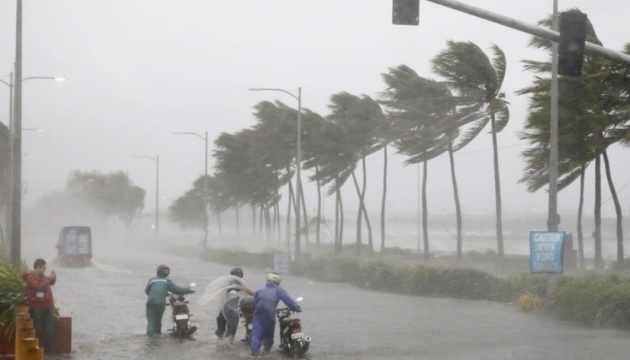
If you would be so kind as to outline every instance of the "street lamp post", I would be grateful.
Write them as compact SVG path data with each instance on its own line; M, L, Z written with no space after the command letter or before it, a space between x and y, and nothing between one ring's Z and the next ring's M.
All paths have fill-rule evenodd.
M204 135L192 132L174 132L171 134L178 135L192 135L204 140L205 145L204 152L204 188L203 192L204 216L204 247L207 247L208 235L208 186L207 182L208 178L208 132L206 131Z
M155 210L155 238L158 238L159 234L159 229L158 231L159 225L159 156L151 157L153 156L143 156L139 155L137 156L131 156L134 158L142 158L147 159L153 161L156 165L156 174L155 197L156 201Z
M49 76L36 76L24 78L20 81L14 81L14 74L10 72L10 79L8 83L0 78L0 82L8 86L10 91L9 114L9 158L8 185L9 189L7 199L8 208L7 215L7 230L8 238L11 239L10 254L11 261L15 265L19 265L21 258L21 236L19 232L13 233L13 229L19 229L21 225L21 130L34 130L32 129L23 129L21 125L21 87L23 82L36 79L45 80L65 81L65 78ZM20 78L17 74L17 60L16 63L16 79ZM18 14L21 15L21 4ZM21 54L21 45L19 51Z
M298 101L297 131L296 170L296 219L295 242L295 258L299 257L300 253L300 227L301 205L301 132L302 134L301 127L301 94L302 90L299 86L297 96L289 91L277 88L250 88L249 91L273 91L282 92L291 96Z

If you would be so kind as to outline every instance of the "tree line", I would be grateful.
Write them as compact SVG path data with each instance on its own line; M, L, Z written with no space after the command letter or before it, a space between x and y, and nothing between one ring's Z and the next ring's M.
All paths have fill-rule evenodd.
M472 42L448 41L445 48L431 60L431 68L434 78L422 76L406 64L393 67L381 75L385 87L376 97L340 92L330 95L329 114L321 115L307 109L303 110L302 163L295 165L297 110L279 101L263 101L254 106L255 126L233 133L223 133L215 141L216 172L208 178L211 191L206 203L215 214L249 205L261 230L266 229L268 237L280 230L280 188L287 187L286 211L288 223L295 210L297 195L291 182L297 165L310 172L308 178L317 187L317 213L309 223L305 203L301 201L305 226L314 226L315 242L320 242L321 204L322 192L335 198L334 244L337 252L341 252L344 227L344 208L340 190L345 185L353 187L358 197L356 251L361 250L363 221L367 228L367 246L370 252L374 247L372 229L364 201L367 184L366 157L383 156L383 183L380 216L380 248L386 245L386 214L388 154L393 149L406 157L405 165L422 164L424 170L422 185L422 228L425 256L431 256L428 229L427 178L429 162L439 156L448 156L457 226L457 257L462 257L462 217L454 154L468 145L485 130L490 132L493 149L497 255L504 256L501 183L497 137L510 120L509 105L501 89L506 73L506 56L498 46L492 45L488 54ZM622 262L624 257L621 207L613 184L606 149L616 143L627 145L630 140L628 128L630 76L628 66L586 54L581 78L561 77L559 84L559 191L579 179L582 185L578 207L578 244L580 263L584 263L582 228L584 172L590 164L595 163L595 266L601 266L601 161L604 161L607 181L613 197L617 214L617 261ZM529 108L520 138L529 142L531 146L524 150L525 167L521 181L531 193L548 186L551 62L524 60L524 68L533 75L533 81L516 94L529 97ZM204 178L199 178L191 190L178 199L169 210L170 218L184 227L200 227L203 217L204 201L200 196ZM551 42L534 36L528 45L551 54ZM601 44L589 22L587 41ZM551 29L550 17L538 23ZM362 175L360 179L355 172L360 166ZM630 53L630 43L625 50Z

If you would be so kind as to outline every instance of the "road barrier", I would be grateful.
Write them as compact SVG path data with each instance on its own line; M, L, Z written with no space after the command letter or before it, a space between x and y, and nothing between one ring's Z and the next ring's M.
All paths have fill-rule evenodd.
M44 349L39 346L39 341L35 335L35 330L33 327L33 320L31 319L28 306L18 306L16 309L16 321L15 344L15 360L44 360Z

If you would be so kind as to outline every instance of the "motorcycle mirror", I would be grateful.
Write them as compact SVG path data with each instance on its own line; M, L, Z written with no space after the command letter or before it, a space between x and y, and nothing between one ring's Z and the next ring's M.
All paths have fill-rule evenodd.
M196 283L190 283L190 287L193 288L191 287L196 287Z
M303 299L303 297L297 297L296 300L297 302L301 302Z

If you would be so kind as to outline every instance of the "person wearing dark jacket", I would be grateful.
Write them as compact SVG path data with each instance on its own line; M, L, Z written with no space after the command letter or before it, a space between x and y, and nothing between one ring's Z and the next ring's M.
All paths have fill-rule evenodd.
M52 270L49 276L45 276L46 266L46 261L40 258L35 261L33 266L34 270L25 275L27 299L33 323L40 345L45 348L46 354L55 354L55 335L56 321L54 300L51 287L56 281L56 272Z
M274 341L274 334L276 318L276 309L280 300L290 309L297 312L302 312L300 307L289 295L286 291L279 286L282 277L276 272L272 272L267 275L267 283L264 287L256 291L254 298L255 308L253 318L252 338L251 343L251 355L255 357L259 357L261 345L263 346L263 350L266 354L270 351Z
M193 293L194 291L187 287L180 287L167 278L170 272L170 268L165 265L159 265L157 268L157 276L150 279L145 288L145 292L148 297L146 305L147 328L146 333L150 337L156 334L161 334L161 323L166 305L166 297L168 292L181 295Z

